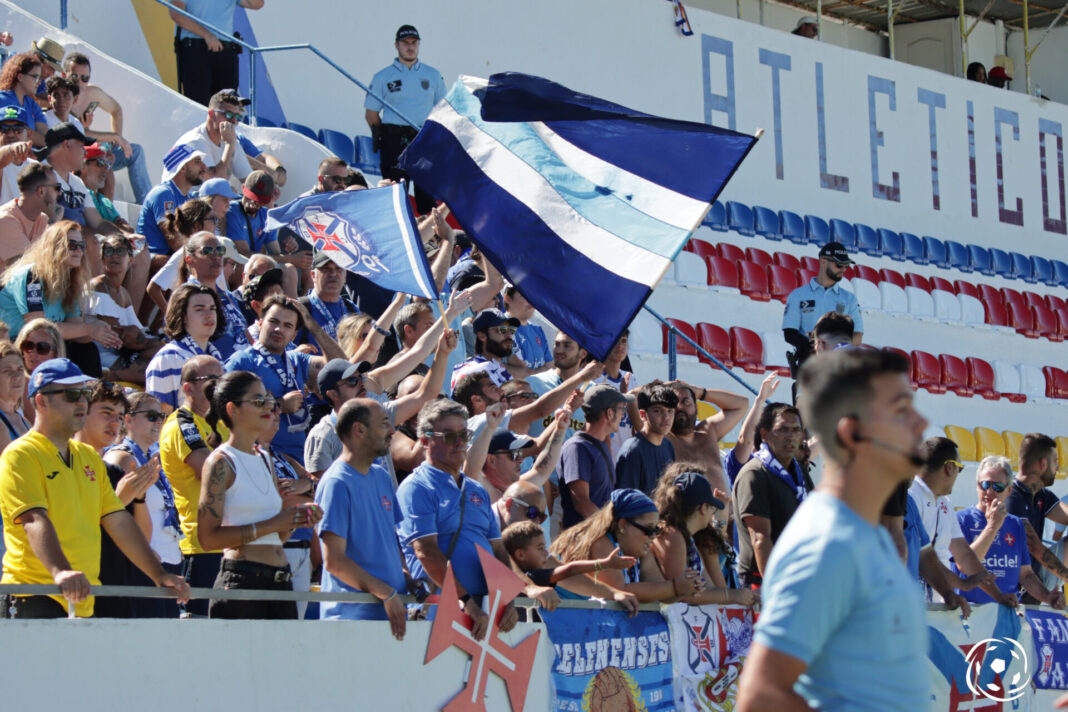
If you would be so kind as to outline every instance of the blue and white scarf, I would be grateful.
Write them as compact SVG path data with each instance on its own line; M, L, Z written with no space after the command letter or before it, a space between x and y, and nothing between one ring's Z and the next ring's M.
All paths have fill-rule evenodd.
M793 490L798 503L802 502L808 493L805 484L804 478L801 472L800 467L796 460L791 460L792 472L787 471L769 450L766 443L762 443L760 448L753 455L760 460L766 468L778 477Z

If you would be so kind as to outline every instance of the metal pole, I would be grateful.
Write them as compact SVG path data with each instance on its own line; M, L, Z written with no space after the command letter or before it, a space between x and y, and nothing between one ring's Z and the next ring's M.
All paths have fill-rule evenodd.
M817 0L817 39L822 42L822 0Z
M68 0L60 0L60 29L66 30L68 25Z
M891 60L895 60L896 58L894 34L894 21L893 0L888 0L887 8L888 30L888 34L890 49L890 56Z
M256 50L249 50L249 74L250 124L252 126L258 126L257 111L256 86L256 72L257 68L256 55Z
M1024 57L1025 61L1025 70L1026 92L1030 95L1032 91L1031 80L1031 58L1029 38L1029 1L1025 0L1023 4L1023 24L1025 53Z
M676 380L677 374L677 340L676 333L673 329L669 331L668 338L669 375L668 376L670 382Z
M959 13L960 31L961 45L962 67L962 77L967 77L968 54L966 41L968 35L965 28L965 9L964 0L959 0Z

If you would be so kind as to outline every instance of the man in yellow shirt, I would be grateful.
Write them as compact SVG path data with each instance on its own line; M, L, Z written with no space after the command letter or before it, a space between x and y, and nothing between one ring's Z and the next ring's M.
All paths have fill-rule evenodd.
M67 616L67 605L74 604L77 617L93 616L94 605L89 586L99 584L101 526L121 551L157 585L176 589L180 602L188 599L189 587L181 578L165 571L134 520L116 496L108 478L103 461L92 447L71 439L84 426L90 389L84 385L92 380L68 359L53 359L40 364L31 374L28 392L37 412L33 430L9 445L0 458L0 507L7 550L3 560L3 583L59 585L62 596L0 596L0 616L15 618L58 618Z
M204 462L212 450L209 440L213 432L205 419L210 405L205 392L207 386L223 375L222 364L213 356L199 355L186 362L181 371L181 405L167 417L160 434L160 463L172 487L183 536L179 543L183 556L183 577L193 588L212 588L220 567L222 555L220 551L208 551L201 547L197 534L197 509L199 504L201 476ZM207 616L207 600L190 602L184 609L191 615ZM220 433L220 437L225 438L229 433ZM220 431L226 427L219 423Z

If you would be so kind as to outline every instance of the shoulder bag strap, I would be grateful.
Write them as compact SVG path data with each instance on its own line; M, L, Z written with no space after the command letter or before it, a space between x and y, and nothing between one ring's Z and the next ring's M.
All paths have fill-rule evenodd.
M451 540L445 555L446 562L450 559L458 543L464 519L465 500L464 491L466 483L466 476L461 480L460 493L460 518L458 527Z

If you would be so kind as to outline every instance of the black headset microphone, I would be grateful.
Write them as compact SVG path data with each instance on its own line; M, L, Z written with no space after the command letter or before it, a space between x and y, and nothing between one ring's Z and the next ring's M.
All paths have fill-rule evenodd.
M899 447L878 439L858 434L854 434L852 439L854 443L865 442L869 442L882 449L902 456L909 460L915 467L925 467L927 464L926 460L914 451Z

